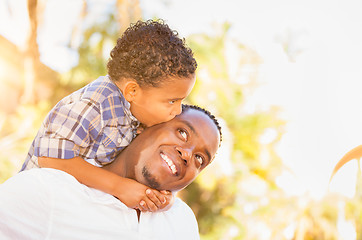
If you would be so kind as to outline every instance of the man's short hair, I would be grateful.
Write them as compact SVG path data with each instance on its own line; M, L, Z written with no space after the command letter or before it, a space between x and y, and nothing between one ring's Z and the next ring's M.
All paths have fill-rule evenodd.
M214 115L212 113L205 109L196 105L182 104L182 112L186 111L188 109L194 109L203 112L213 121L219 132L220 138L219 146L221 144L222 138L222 132L221 127L218 121Z

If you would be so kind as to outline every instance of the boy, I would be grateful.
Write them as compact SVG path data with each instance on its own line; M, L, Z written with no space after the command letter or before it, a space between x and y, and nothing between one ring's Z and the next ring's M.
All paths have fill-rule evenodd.
M189 95L195 83L195 73L197 65L192 52L185 44L184 40L179 38L178 34L161 21L154 21L150 20L145 22L139 21L126 30L111 52L108 64L108 76L101 77L61 100L49 113L34 140L21 170L37 167L49 167L62 170L72 175L81 183L113 195L118 198L130 208L138 208L143 211L153 211L164 208L172 199L172 195L167 192L160 193L134 181L108 172L99 167L111 162L115 159L118 152L125 148L142 128L170 120L181 112L181 101Z

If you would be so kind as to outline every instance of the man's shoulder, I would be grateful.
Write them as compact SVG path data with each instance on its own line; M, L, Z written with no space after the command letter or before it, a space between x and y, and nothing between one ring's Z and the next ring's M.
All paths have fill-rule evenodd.
M2 191L7 191L3 189L9 188L13 189L30 199L48 199L49 195L47 194L52 194L54 190L59 186L65 184L69 184L72 180L72 176L63 172L59 170L47 168L33 168L31 169L22 171L16 174L0 185L0 188L2 188Z
M176 209L187 209L191 211L192 211L190 207L181 199L177 197L176 196L175 201L172 207L174 207Z
M170 209L170 213L175 214L181 214L188 218L196 219L193 211L190 207L190 206L185 203L184 201L179 198L176 197L175 201Z
M28 185L30 189L34 189L35 184L38 192L45 195L50 193L56 195L58 200L63 199L60 201L84 201L89 200L96 199L97 195L102 196L107 196L109 199L111 195L102 192L95 189L90 188L86 185L82 184L73 176L63 171L57 169L49 168L35 168L23 171L14 176L20 184L21 183Z
M195 216L191 208L184 202L180 199L176 198L171 208L167 210L162 212L148 213L151 218L147 219L149 221L143 221L152 227L153 231L157 237L157 239L188 239L192 240L199 239L198 224ZM145 218L142 219L145 220Z
M15 175L13 176L15 177L20 179L20 178L28 180L29 179L37 179L37 180L47 184L53 184L50 182L55 182L57 181L63 183L71 183L71 182L75 183L79 183L73 176L63 171L51 168L33 168L28 170L22 171Z

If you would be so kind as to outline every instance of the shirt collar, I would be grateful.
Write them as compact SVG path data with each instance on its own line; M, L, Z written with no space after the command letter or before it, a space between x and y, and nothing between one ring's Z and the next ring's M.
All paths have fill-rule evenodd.
M133 116L130 110L130 104L124 97L121 91L118 89L119 92L121 96L121 100L124 108L124 111L127 116L128 117L133 121L131 122L135 121L139 123L140 122L136 119L137 118Z
M115 83L110 79L109 75L106 75L105 77L117 90L120 96L122 106L124 110L125 115L132 121L130 121L132 126L132 127L137 128L140 124L140 123L137 119L137 118L133 116L130 110L130 104L124 97L121 91Z

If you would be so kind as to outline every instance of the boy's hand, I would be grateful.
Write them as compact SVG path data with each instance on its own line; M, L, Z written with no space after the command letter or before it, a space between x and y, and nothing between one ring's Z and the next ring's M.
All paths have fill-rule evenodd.
M163 190L164 191L160 191L153 189L146 189L146 194L148 198L151 202L146 202L142 200L140 203L139 209L142 211L154 211L161 210L163 211L169 209L172 205L174 201L174 198L171 192ZM156 208L153 207L158 207Z
M144 200L150 201L146 195L145 191L149 188L148 187L132 179L124 178L120 178L122 179L122 181L116 184L114 191L112 191L114 196L124 203L127 207L132 208L138 208L141 201L146 201Z
M162 194L159 190L152 189L134 180L126 178L122 178L122 182L118 185L118 189L114 192L119 193L114 195L116 197L120 200L127 206L131 208L136 208L142 211L149 211L154 212L163 209L167 206L172 202L173 204L173 195L168 191L162 191Z

